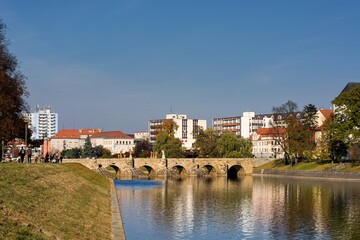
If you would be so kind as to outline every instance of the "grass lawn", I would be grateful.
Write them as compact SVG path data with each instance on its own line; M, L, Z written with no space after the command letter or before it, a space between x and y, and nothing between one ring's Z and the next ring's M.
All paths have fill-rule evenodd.
M0 239L53 239L57 238L64 239L110 239L111 233L111 218L110 183L108 179L103 176L96 173L79 164L32 164L0 163Z
M292 170L313 171L326 171L331 169L340 165L339 163L335 163L333 164L329 162L320 163L316 162L301 162L293 166L287 165L284 164L279 162L279 160L274 160L262 165L257 167L257 169L264 169L285 170ZM343 168L342 169L338 171L356 172L360 172L360 166L353 166L349 167Z

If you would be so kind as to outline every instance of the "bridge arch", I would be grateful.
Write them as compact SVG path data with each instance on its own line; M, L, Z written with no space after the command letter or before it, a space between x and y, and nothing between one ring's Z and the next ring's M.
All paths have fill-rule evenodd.
M245 170L242 165L238 164L235 164L228 168L227 173L227 177L231 179L235 179L238 178L239 175L244 175L246 174Z
M201 172L205 175L216 175L217 173L216 168L213 166L209 164L207 164L205 165L200 168Z
M156 173L155 169L148 165L142 165L144 166L140 166L139 169L143 174L148 176L152 176L156 175Z
M187 174L187 170L185 169L186 168L180 165L177 165L173 166L170 170L170 174L173 175L185 175Z

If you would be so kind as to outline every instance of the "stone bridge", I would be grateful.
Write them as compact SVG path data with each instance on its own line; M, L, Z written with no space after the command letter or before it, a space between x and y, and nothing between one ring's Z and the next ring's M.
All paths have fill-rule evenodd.
M240 174L252 174L253 168L263 164L274 159L239 158L170 158L166 159L162 158L119 158L103 159L63 159L63 163L79 163L91 169L95 170L100 168L104 169L110 166L115 169L117 177L125 176L144 175L142 176L156 175L160 176L183 175L212 175L234 177Z

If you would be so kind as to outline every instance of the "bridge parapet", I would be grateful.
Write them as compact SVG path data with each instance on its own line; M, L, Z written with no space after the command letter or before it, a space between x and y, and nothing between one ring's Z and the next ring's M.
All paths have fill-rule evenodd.
M145 168L157 175L166 175L174 169L176 169L185 175L196 175L203 171L207 171L220 176L226 176L230 168L243 169L244 174L250 174L253 172L253 168L274 159L235 158L170 158L166 159L158 158L111 158L109 159L63 159L63 163L79 163L91 169L96 169L100 166L104 168L111 166L116 170L117 174L126 175L132 175L141 168Z

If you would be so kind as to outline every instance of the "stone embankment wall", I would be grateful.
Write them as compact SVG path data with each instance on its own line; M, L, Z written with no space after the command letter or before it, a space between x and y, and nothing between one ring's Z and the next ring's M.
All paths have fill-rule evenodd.
M325 178L332 179L330 178L339 179L355 179L360 180L360 172L335 172L331 171L327 172L301 171L290 170L288 171L279 170L259 169L254 169L252 175L257 176L267 175L284 176L298 177L315 178Z

